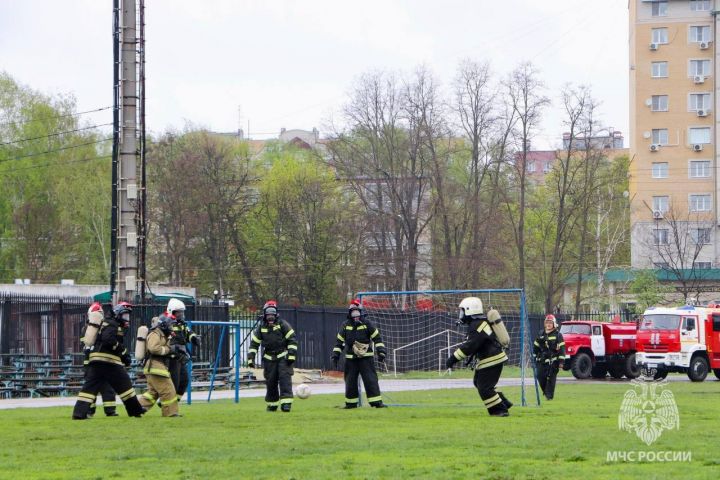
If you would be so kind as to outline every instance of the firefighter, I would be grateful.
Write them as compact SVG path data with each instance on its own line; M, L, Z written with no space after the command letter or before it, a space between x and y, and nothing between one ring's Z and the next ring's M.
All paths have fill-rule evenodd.
M544 320L544 327L535 340L533 346L533 351L536 362L537 370L537 378L544 395L547 400L553 400L558 370L564 367L565 353L565 343L562 334L558 331L556 317L552 314L547 314Z
M446 362L446 366L449 370L456 363L474 356L477 361L474 374L473 383L491 416L507 417L509 408L513 405L502 393L495 390L503 369L503 364L509 359L489 322L494 323L501 319L498 310L491 310L485 316L482 301L476 297L466 297L459 303L459 322L468 326L468 332L466 340L449 357Z
M129 324L132 305L126 302L120 302L102 319L88 359L87 375L74 407L72 418L80 420L87 419L91 406L103 384L107 382L119 395L124 404L129 416L139 417L145 412L139 402L127 371L124 367L131 364L131 356L123 344L124 336Z
M171 377L169 368L172 357L185 354L178 344L171 345L170 340L174 333L169 318L161 315L159 322L150 331L145 341L146 345L145 362L143 370L147 380L148 389L140 398L141 405L148 410L159 400L161 401L162 417L179 417L178 397Z
M101 386L99 391L101 395L103 403L103 408L106 416L113 417L118 415L116 411L116 393L107 381ZM85 336L88 326L88 320L87 318L81 331L81 335L80 339L83 349L84 360L83 361L84 379L87 379L89 358L92 348L85 345ZM88 313L95 312L102 312L102 305L98 302L94 302L90 307ZM96 411L96 398L91 405L87 417L92 418Z
M388 407L383 403L373 356L377 350L379 363L383 363L386 355L386 350L381 338L380 332L367 318L358 300L353 300L348 309L347 319L341 326L331 358L336 370L341 355L344 351L345 361L344 369L345 391L345 409L357 408L359 403L358 375L360 376L365 386L368 402L372 407L381 408Z
M295 333L291 325L279 316L277 308L277 302L270 300L263 307L262 316L259 324L251 335L251 343L248 355L248 367L254 368L259 346L263 347L262 363L266 387L266 393L265 398L267 411L277 411L279 405L282 412L290 412L293 401L292 380L293 372L293 365L296 359L297 349L297 343Z
M191 343L195 349L200 347L200 336L193 332L185 322L185 312L186 308L184 302L174 298L168 301L167 309L163 316L169 319L174 334L170 339L170 346L177 345L180 353L171 358L169 369L179 402L187 389L189 381L189 377L187 365L190 360L190 356L187 351L187 344Z

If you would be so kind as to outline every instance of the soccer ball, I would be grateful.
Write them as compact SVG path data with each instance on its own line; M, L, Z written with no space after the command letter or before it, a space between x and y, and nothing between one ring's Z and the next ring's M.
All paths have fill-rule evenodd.
M297 397L301 399L306 399L311 395L311 391L310 387L306 384L301 384L296 387L296 391L295 392Z

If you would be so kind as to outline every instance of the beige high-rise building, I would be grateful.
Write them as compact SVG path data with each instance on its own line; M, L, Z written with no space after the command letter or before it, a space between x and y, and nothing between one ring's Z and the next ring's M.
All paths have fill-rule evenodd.
M717 109L716 81L718 77L716 32L717 26L716 8L720 8L720 0L677 0L663 1L629 0L630 96L630 184L632 241L631 258L632 266L638 268L662 267L669 268L715 268L720 266L720 235L718 219L720 188L717 155L716 113Z

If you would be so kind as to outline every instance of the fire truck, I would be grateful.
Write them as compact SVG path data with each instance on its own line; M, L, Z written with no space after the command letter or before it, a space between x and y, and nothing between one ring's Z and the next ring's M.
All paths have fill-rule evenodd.
M653 376L657 379L665 378L669 372L686 373L693 382L702 382L712 368L716 377L720 380L720 304L711 304L706 307L685 306L676 308L656 307L650 308L645 311L637 332L637 349L636 360L643 372Z
M620 379L624 376L631 379L640 376L640 371L635 361L636 347L635 349L636 323L630 323L589 321L566 321L561 324L560 329L565 342L566 352L565 370L571 370L574 377L579 379L596 378L605 378L609 373L612 378Z

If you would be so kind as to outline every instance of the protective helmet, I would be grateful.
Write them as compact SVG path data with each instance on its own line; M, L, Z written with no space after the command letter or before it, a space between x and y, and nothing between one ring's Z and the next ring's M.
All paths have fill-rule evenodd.
M347 319L357 320L361 318L365 315L363 309L357 300L353 300L348 309Z
M120 321L123 323L128 324L130 320L130 315L133 309L133 305L127 302L121 302L113 307L113 314L116 320Z
M181 301L177 299L173 298L171 298L168 303L167 307L167 311L171 313L178 311L185 311L186 309L185 304Z
M273 300L268 300L263 307L263 318L269 323L274 323L278 316L277 302Z
M93 312L101 312L103 311L102 306L100 303L101 302L95 302L91 304L88 310L88 314L89 314Z
M163 334L167 336L172 333L172 319L164 315L160 315L157 322L156 326Z
M553 323L553 327L557 327L557 322L556 318L553 314L549 314L547 315L546 315L544 320L545 322L550 321Z
M459 318L461 322L471 317L476 315L480 315L484 313L483 306L481 299L474 297L466 297L460 302L459 307Z

